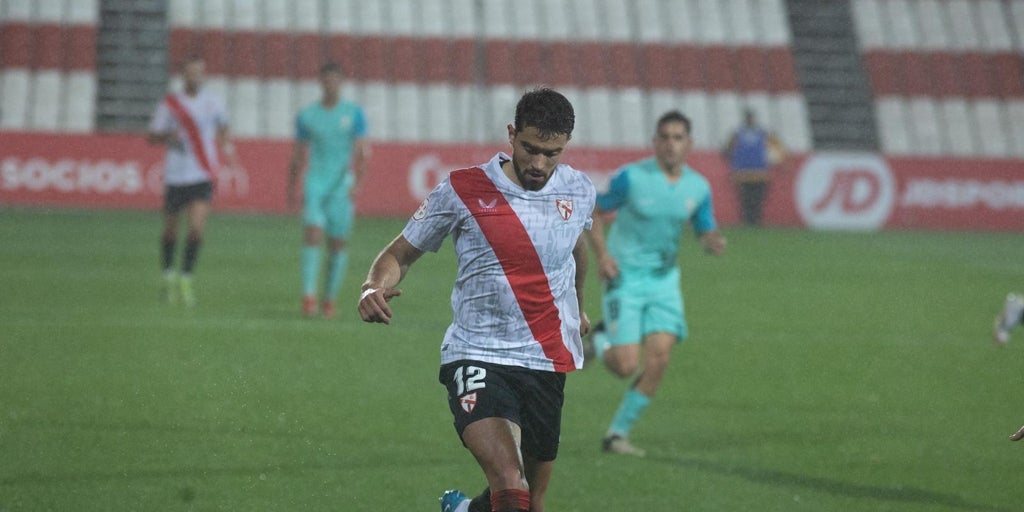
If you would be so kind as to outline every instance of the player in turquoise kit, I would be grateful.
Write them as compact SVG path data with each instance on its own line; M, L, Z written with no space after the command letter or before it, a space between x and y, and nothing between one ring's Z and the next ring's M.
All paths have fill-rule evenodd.
M304 246L301 257L303 300L302 308L304 316L314 316L318 313L317 282L321 265L321 246L326 231L328 254L326 279L320 304L325 317L332 317L335 310L334 301L340 288L347 265L346 242L351 232L354 219L354 197L365 174L370 155L365 116L361 107L340 97L342 70L337 64L327 63L320 70L322 98L298 112L296 123L296 137L289 166L288 199L290 208L297 203L297 180L305 168L303 199Z
M687 337L677 257L684 228L688 222L709 254L721 255L725 248L725 240L718 231L713 209L711 189L708 180L684 163L692 145L690 120L678 111L672 111L659 118L653 142L656 157L628 164L613 174L606 192L598 195L593 227L587 235L597 259L599 276L604 284L602 303L603 319L587 343L612 373L622 378L636 376L621 402L602 443L603 450L612 453L643 456L644 452L628 440L631 429L660 386L673 346ZM606 237L602 217L609 212L617 212Z

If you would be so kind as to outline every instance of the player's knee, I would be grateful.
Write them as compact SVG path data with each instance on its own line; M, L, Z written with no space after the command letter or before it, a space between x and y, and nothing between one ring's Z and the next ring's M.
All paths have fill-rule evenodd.
M638 368L638 361L634 358L622 357L610 358L606 357L605 359L607 368L615 375L620 378L626 378L632 376Z

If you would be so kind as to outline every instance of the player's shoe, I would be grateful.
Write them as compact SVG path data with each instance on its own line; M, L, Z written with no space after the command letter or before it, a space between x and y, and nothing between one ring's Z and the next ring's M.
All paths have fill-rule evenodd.
M193 307L196 303L196 299L193 287L191 276L182 275L179 280L181 297L183 304L188 307Z
M335 314L335 305L333 300L324 300L321 307L322 309L322 313L325 318L333 318Z
M455 489L444 491L443 495L439 499L441 512L464 512L468 511L470 500L470 498L460 491Z
M302 306L302 312L303 316L309 318L314 316L318 314L317 305L317 300L315 296L308 295L303 297Z
M1021 323L1021 317L1024 312L1024 297L1018 294L1010 293L1006 298L1003 308L994 320L993 331L993 341L1000 346L1009 343L1011 331Z
M602 446L602 450L606 453L644 457L646 454L645 450L639 448L633 445L626 437L616 434L612 434L603 438Z
M179 297L179 287L177 274L169 271L164 273L161 294L162 299L169 304L173 304L177 302Z

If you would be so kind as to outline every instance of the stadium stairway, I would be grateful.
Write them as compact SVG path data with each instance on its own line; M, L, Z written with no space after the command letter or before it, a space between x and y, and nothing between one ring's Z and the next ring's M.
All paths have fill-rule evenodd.
M828 2L813 0L787 0L789 22L791 30L794 59L802 90L806 100L814 147L818 149L867 150L874 151L878 149L878 138L874 116L871 90L858 47L849 0L835 0Z

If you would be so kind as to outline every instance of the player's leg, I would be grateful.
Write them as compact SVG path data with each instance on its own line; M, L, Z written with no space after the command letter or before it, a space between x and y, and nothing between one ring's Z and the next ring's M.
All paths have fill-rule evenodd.
M527 481L529 485L531 512L544 512L544 499L549 486L554 466L554 461L539 461L533 457L524 455Z
M1024 319L1024 297L1015 293L1009 293L1006 298L1002 308L995 319L993 329L993 341L998 345L1004 345L1009 342L1011 331L1021 324Z
M521 434L519 426L507 419L498 417L480 419L468 425L463 432L463 442L472 454L483 471L491 493L492 508L496 502L503 508L497 510L530 510L530 493L523 461L519 449ZM520 506L525 503L525 507Z
M324 191L318 187L307 184L304 191L303 223L304 227L303 246L301 253L301 282L303 299L302 308L303 314L308 317L316 315L317 311L317 282L320 271L322 246L327 216L324 206L327 197Z
M439 381L447 387L449 408L453 415L455 427L464 445L472 454L483 471L487 480L491 504L503 507L494 510L530 511L528 484L520 448L522 433L518 423L520 404L509 370L505 367L472 361L460 361L443 365L439 373ZM452 510L461 512L472 503L463 497ZM445 506L444 497L441 506Z
M188 219L188 229L183 259L180 283L182 299L185 304L191 306L195 304L195 297L192 282L192 274L198 259L199 252L202 245L205 226L211 208L209 196L200 189L198 195L185 207Z
M161 237L161 259L163 274L162 293L164 300L170 303L176 302L178 298L178 275L174 267L174 259L178 234L179 214L182 204L180 187L167 186L165 190L164 201L164 219Z
M334 313L334 302L340 290L347 267L348 261L348 253L346 249L346 241L350 235L354 219L354 206L346 194L340 194L332 199L328 211L327 232L329 240L326 282L323 298L323 312L326 317L331 317Z

